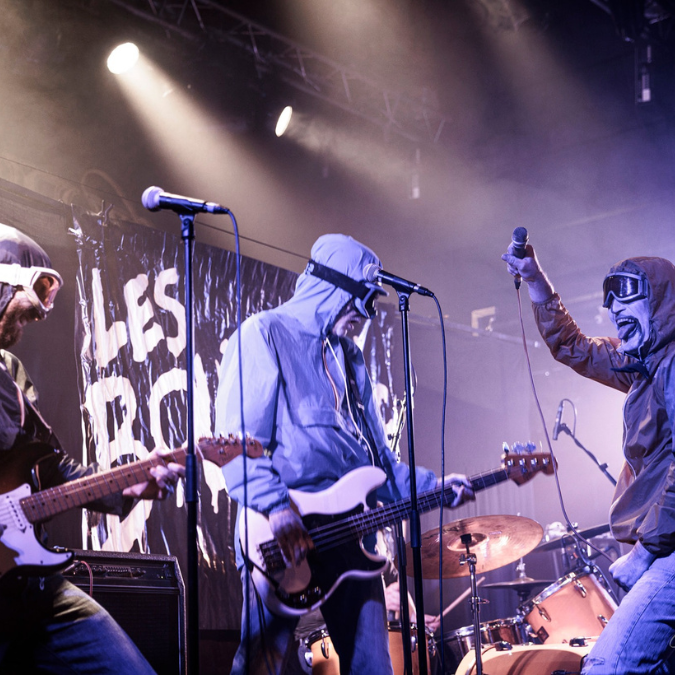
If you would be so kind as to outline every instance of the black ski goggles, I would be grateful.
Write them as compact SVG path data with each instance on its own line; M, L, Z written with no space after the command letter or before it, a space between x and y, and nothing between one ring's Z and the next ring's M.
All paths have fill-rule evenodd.
M640 275L629 273L610 274L604 279L603 286L603 307L609 308L614 298L623 303L629 303L647 297L648 284L646 279Z
M354 306L361 315L368 319L372 319L376 314L375 301L379 296L388 294L378 283L364 281L357 281L338 271L310 259L305 269L305 273L319 278L346 291L353 296Z

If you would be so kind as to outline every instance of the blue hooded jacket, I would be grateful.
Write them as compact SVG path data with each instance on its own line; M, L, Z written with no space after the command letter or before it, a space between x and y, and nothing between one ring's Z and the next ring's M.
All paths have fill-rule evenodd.
M410 494L408 466L397 462L388 445L361 350L349 339L340 340L330 332L341 310L353 298L348 292L305 272L299 276L294 297L277 308L254 315L244 322L241 329L244 393L244 415L246 432L265 446L268 452L261 458L247 461L248 485L248 505L255 510L267 514L290 506L288 488L313 492L325 489L354 468L375 463L385 470L389 479L377 492L378 499L388 502ZM312 249L312 260L362 282L364 267L370 263L381 266L378 258L370 249L346 235L330 234L319 238ZM216 405L216 433L239 433L241 422L237 337L235 333L230 339L222 361ZM365 410L365 416L374 442L377 458L373 459L360 439L343 405L346 387L344 358L349 360ZM238 457L224 467L223 471L229 493L236 501L243 503L243 458ZM419 467L416 474L418 491L430 490L438 482L433 472Z

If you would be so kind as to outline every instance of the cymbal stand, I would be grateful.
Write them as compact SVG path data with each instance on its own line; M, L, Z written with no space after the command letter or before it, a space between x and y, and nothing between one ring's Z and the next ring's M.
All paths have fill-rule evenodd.
M471 553L470 547L472 542L472 537L471 533L461 534L461 542L466 548L466 554L461 556L460 563L462 565L468 564L472 595L471 598L471 607L473 620L476 675L482 675L482 645L480 627L480 605L482 601L478 594L476 575L476 565L477 559L475 555Z

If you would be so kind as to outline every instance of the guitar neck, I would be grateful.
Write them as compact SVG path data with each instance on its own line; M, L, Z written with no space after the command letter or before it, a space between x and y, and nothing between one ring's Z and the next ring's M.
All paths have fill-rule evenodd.
M93 501L121 492L126 488L152 479L150 469L156 466L165 465L170 461L185 464L186 449L179 449L164 457L157 457L122 465L108 471L92 474L61 485L43 490L19 500L27 520L32 523L39 523L73 508L80 507Z
M355 537L362 537L386 526L388 526L409 518L411 511L411 498L406 498L387 505L348 517L350 530ZM421 514L443 506L449 506L455 497L455 493L452 487L446 483L445 491L439 486L431 490L418 494L418 509ZM510 477L505 469L501 468L496 470L475 475L469 479L474 493L505 481ZM314 539L314 534L310 530L310 534Z

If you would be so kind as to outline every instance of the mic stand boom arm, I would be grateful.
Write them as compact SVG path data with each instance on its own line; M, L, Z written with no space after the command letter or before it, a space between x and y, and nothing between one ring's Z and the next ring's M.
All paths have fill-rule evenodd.
M584 445L579 442L576 437L566 424L562 423L559 426L559 432L564 432L569 435L577 446L587 454L612 484L614 486L616 486L617 482L609 472L606 463L601 464L592 452L587 449Z

